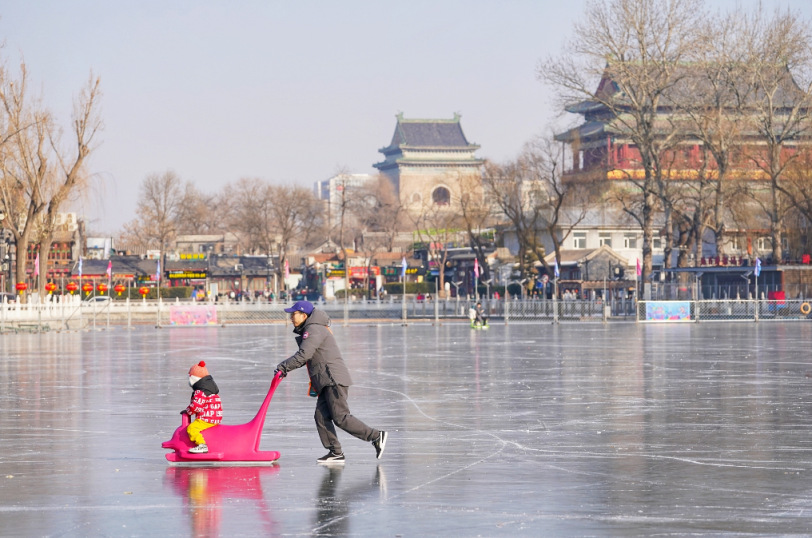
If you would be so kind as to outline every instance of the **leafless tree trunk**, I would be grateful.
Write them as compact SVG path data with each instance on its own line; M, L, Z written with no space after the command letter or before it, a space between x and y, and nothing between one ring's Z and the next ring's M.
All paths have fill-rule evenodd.
M782 242L783 220L788 211L784 181L784 172L797 155L794 144L810 135L810 108L812 104L812 28L795 13L778 11L768 18L760 9L745 21L746 42L749 46L745 58L747 82L752 85L752 96L747 102L751 125L759 134L761 147L750 148L750 161L767 176L769 192L764 196L754 192L754 198L764 210L769 219L772 244L772 255L776 264L783 259Z
M75 151L64 151L59 148L57 138L53 132L49 133L54 155L58 163L58 174L48 192L49 199L45 213L42 237L40 243L40 266L39 293L42 299L45 295L46 277L48 273L48 261L57 215L65 202L69 201L71 196L75 195L77 190L86 186L87 174L85 168L87 159L94 149L92 145L96 134L103 127L99 111L101 96L100 81L91 75L87 84L75 101L72 122Z
M51 114L43 106L41 100L32 97L28 89L28 76L25 64L20 67L20 77L16 80L10 77L4 68L0 74L0 103L4 129L0 158L1 188L4 206L10 222L9 228L14 236L16 245L16 282L25 282L27 278L27 258L28 246L40 227L42 216L48 205L48 190L54 179L55 172L49 139L52 128Z
M459 209L455 204L439 205L430 200L421 200L420 209L409 214L412 220L416 237L425 244L430 257L438 266L439 290L445 294L445 271L448 258L448 244L456 239L461 235L458 231L461 224Z
M537 72L539 79L557 88L563 104L589 101L601 105L611 114L626 138L634 144L639 152L642 177L631 176L627 180L640 191L639 213L633 216L643 229L643 280L650 280L652 265L652 239L655 212L658 206L657 182L662 180L661 153L679 142L679 130L673 125L664 124L660 110L665 104L664 96L682 80L686 71L679 66L686 60L691 59L698 42L696 34L702 3L698 0L606 0L589 3L582 18L574 25L574 36L567 44L561 56L540 61ZM623 210L632 210L628 204Z
M125 235L133 239L142 241L145 246L158 247L161 264L161 270L164 271L166 266L164 256L168 245L175 239L179 225L179 216L182 210L184 195L184 187L183 182L177 174L171 170L160 174L150 174L143 181L140 188L136 211L137 218L124 225Z
M269 255L277 255L278 263L275 269L278 278L284 283L284 273L285 261L289 261L294 246L304 247L309 246L314 239L321 239L324 230L323 209L310 190L302 187L273 185L264 180L256 178L243 178L225 188L221 197L229 201L230 211L227 221L232 229L238 232L248 246L256 251L265 250Z
M479 267L482 268L482 280L490 279L490 268L485 255L486 242L483 238L483 233L490 223L492 218L493 208L488 202L480 175L460 172L453 172L449 182L454 186L455 194L459 198L453 201L459 208L460 220L467 234L470 247L474 250Z

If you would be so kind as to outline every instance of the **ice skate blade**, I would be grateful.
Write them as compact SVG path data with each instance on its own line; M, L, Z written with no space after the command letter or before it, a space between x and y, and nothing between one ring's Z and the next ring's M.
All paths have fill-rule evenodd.
M271 467L276 466L278 460L268 461L210 461L195 461L169 462L169 467Z
M328 466L333 465L344 465L346 461L329 461L325 462L317 461L318 466L319 465L324 465Z

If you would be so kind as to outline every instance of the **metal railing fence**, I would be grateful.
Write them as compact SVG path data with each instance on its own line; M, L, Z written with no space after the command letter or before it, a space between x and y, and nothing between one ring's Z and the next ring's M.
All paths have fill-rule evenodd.
M663 322L674 321L697 322L740 321L754 322L765 321L803 321L812 320L812 300L808 301L800 299L778 301L774 300L712 300L697 301L640 301L637 305L637 322ZM656 306L656 314L652 314L652 306ZM684 319L680 319L681 314L688 314ZM680 311L681 305L688 306Z
M198 302L175 300L150 300L81 301L78 297L64 299L54 298L43 303L15 304L0 304L0 331L95 330L116 326L146 325L160 327L183 325L171 313L179 311L198 312L206 307L209 324L225 325L285 323L289 316L283 311L290 303L260 301L242 301ZM547 323L622 320L634 321L635 317L635 306L632 300L617 300L605 305L602 301L576 300L567 301L503 299L480 299L486 318L501 323L532 322ZM469 320L470 311L476 304L476 300L460 298L455 299L396 301L320 301L315 304L330 316L335 324L367 321L371 322L452 321L461 322Z

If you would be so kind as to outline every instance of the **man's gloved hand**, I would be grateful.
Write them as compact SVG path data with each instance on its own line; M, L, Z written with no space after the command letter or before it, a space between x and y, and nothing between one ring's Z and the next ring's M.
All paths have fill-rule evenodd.
M283 378L287 376L286 372L283 371L278 368L274 370L274 377L276 374L280 374Z
M187 411L185 409L179 412L181 413L179 414L184 415L182 414L187 414Z

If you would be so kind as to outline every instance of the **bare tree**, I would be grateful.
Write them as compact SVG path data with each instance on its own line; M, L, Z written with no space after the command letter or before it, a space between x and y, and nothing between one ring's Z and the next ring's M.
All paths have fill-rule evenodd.
M330 208L337 220L335 227L335 232L341 252L344 266L344 279L345 301L349 302L350 288L349 280L350 276L350 266L347 248L348 236L354 236L355 223L353 208L356 203L352 193L353 187L350 174L346 169L343 168L337 172L339 194L335 208ZM333 202L331 199L331 206Z
M95 148L93 143L97 133L103 127L99 108L102 95L100 87L100 80L91 74L85 87L74 101L74 107L72 119L72 142L76 145L73 150L59 148L58 134L51 130L49 136L53 149L53 154L58 164L52 181L45 193L48 200L47 207L44 213L44 224L40 240L40 275L45 276L48 272L48 260L54 233L54 226L58 215L64 203L68 202L80 191L87 186L88 175L86 169L86 161ZM39 278L40 298L45 296L45 278Z
M812 222L812 149L804 148L793 162L789 164L785 172L782 188L794 211L801 218L796 218L798 232L807 231L803 238L804 250L808 253L812 247L812 237L809 233Z
M448 245L459 237L459 230L461 223L459 208L449 200L436 202L431 199L421 199L408 212L414 230L414 236L426 246L430 261L434 261L438 269L438 288L441 294L445 294L445 270L448 259Z
M540 187L540 191L534 197L535 203L541 205L543 218L541 222L554 247L556 258L561 260L561 245L577 226L586 218L600 196L600 185L587 181L566 181L564 177L564 156L551 137L537 137L525 145L524 150L520 157L520 162L530 183Z
M746 80L752 87L746 109L752 126L758 134L759 145L749 148L749 158L758 170L762 171L769 183L766 193L753 182L754 192L753 197L769 217L773 259L778 263L783 258L782 245L783 220L788 211L785 187L783 183L785 170L797 156L796 144L810 135L810 108L812 104L812 28L798 14L790 11L776 11L768 18L760 8L744 23L745 41L748 46L744 60Z
M374 181L354 189L349 200L350 208L359 227L360 235L356 241L356 250L364 256L367 262L364 283L368 296L374 254L383 251L393 252L395 237L406 227L406 216L405 209L390 179L383 174L379 174Z
M41 99L32 97L28 89L28 73L24 63L20 68L20 76L15 81L4 67L0 73L0 103L4 125L3 143L0 147L0 188L6 213L10 219L10 230L14 236L17 249L16 262L16 282L25 282L27 274L27 255L28 247L41 224L42 215L48 206L47 190L54 181L56 172L50 146L49 135L53 127L51 114L44 107Z
M557 259L561 260L561 247L574 228L578 226L588 214L596 200L594 182L566 182L563 175L563 156L559 148L549 137L539 137L527 143L517 159L499 165L492 163L486 164L483 180L489 200L510 222L518 240L520 270L523 277L529 272L534 261L538 260L546 272L553 273L545 259L544 237L549 238Z
M232 200L228 222L233 230L237 231L250 248L256 252L264 251L278 257L277 276L284 283L284 266L295 246L304 247L321 238L324 230L323 209L310 190L302 187L273 185L264 180L256 178L242 178L233 184L227 185L222 198Z
M638 210L632 216L641 226L643 233L643 280L650 280L652 265L652 243L655 212L659 206L658 186L663 181L662 152L680 142L680 129L660 113L667 100L666 96L686 75L686 70L680 67L683 62L692 58L698 43L696 30L702 13L702 0L606 0L588 2L582 19L574 25L574 36L567 43L561 56L540 61L537 72L539 79L557 88L563 105L586 101L601 107L614 119L621 136L631 141L639 155L640 177L631 173L626 180L639 191L640 204L623 206L625 211Z
M683 92L676 92L673 99L675 108L683 111L687 119L686 130L690 139L702 145L695 148L698 161L687 168L697 169L699 185L693 186L693 199L699 204L707 204L707 209L709 218L695 219L714 231L717 253L724 252L728 202L741 192L739 179L730 173L734 165L741 165L741 148L742 136L747 130L746 107L753 95L753 85L748 83L747 68L747 44L744 30L746 15L738 8L729 12L704 18L699 27L699 37L704 46L697 48L697 58L691 67L691 78L685 82ZM679 255L684 257L684 248Z
M379 174L373 182L355 189L350 198L351 210L365 231L379 232L381 240L376 242L376 247L392 252L397 235L407 227L406 209L399 197L395 188L390 179L383 174Z
M485 229L492 225L494 209L486 194L481 176L477 174L454 172L450 183L454 185L458 198L456 202L459 207L460 221L467 234L469 244L474 251L477 258L478 264L482 271L483 280L490 280L490 268L487 262L485 254L486 240L484 235Z
M160 251L160 259L164 262L163 258L167 247L176 237L179 227L179 217L182 211L184 196L184 183L175 172L169 170L161 174L150 174L143 181L140 188L136 211L137 218L124 225L124 233L127 238L135 243L154 248Z
M224 202L219 201L217 195L205 193L199 190L192 181L186 183L184 187L183 198L178 217L179 223L179 234L205 235L210 234L219 234L225 231L228 212L228 205Z

